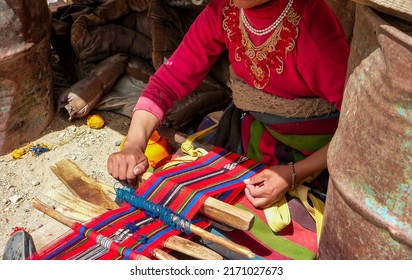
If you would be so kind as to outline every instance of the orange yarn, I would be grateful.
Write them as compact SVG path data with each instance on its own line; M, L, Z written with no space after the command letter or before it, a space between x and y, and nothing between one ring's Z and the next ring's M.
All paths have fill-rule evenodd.
M171 148L169 143L166 138L161 137L157 131L156 132L155 130L149 139L145 152L145 154L148 159L148 160L150 167L154 167L161 161L170 155L171 151ZM120 150L122 150L124 145L125 140L126 142L126 137L124 137L120 145Z
M92 115L89 115L87 118L87 123L88 127L95 129L99 129L103 127L105 123L105 122L104 118L100 115L96 114Z

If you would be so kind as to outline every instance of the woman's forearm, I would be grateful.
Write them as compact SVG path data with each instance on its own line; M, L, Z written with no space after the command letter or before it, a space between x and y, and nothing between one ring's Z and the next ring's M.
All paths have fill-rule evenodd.
M136 110L133 114L131 122L127 136L127 138L124 144L124 148L133 147L139 148L144 151L146 147L148 141L150 137L154 131L159 125L159 120L156 116L149 112L142 110Z
M294 164L295 171L296 175L296 183L301 182L305 179L311 177L316 176L322 171L327 168L327 154L329 143L320 149L304 159Z

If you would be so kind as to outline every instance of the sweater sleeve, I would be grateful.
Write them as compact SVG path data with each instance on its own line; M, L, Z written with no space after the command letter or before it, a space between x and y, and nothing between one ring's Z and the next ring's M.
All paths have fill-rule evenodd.
M301 59L306 61L301 72L304 79L313 92L333 104L340 110L343 96L349 52L349 46L343 29L339 20L327 4L323 1L315 1L316 4L306 8L304 12L305 23L308 30L306 33L308 37L304 39L308 47L306 48L310 53L300 54L306 57ZM316 14L316 18L312 16Z
M222 24L222 13L221 11L224 1L216 0L212 0L199 15L193 23L184 37L181 43L166 63L162 65L150 79L146 87L133 110L146 110L157 116L160 122L164 120L166 112L172 107L174 101L181 99L191 93L203 80L209 71L226 47L224 42L224 38Z

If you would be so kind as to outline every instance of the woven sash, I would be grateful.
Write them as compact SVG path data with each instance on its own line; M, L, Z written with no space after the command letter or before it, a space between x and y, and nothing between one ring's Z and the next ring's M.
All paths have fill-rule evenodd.
M289 99L276 96L251 87L242 80L234 75L232 70L229 86L232 90L233 101L236 107L245 111L249 111L270 114L284 117L285 118L306 118L318 116L327 115L337 111L334 105L321 98L301 98Z
M207 223L193 218L209 195L229 203L243 190L244 186L243 180L262 170L264 166L243 156L218 148L193 162L163 170L154 174L137 190L135 194L149 201L165 206L201 227L208 227ZM32 259L129 259L132 254L138 253L149 257L154 249L161 248L164 241L171 236L182 233L159 220L152 218L143 211L135 208L125 202L120 208L107 212L84 225L72 230L65 235L36 253Z

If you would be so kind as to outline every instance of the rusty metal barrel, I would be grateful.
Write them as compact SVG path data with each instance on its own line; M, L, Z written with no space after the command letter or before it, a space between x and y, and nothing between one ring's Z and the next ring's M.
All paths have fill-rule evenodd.
M412 24L404 20L381 13L366 6L357 5L354 33L352 41L347 81L339 126L328 151L328 166L330 177L323 228L319 244L318 259L412 259L412 34Z
M50 44L51 16L47 1L31 0L0 0L0 155L6 154L26 143L34 140L48 126L52 119L55 111L53 100L53 77L50 63L51 49Z

